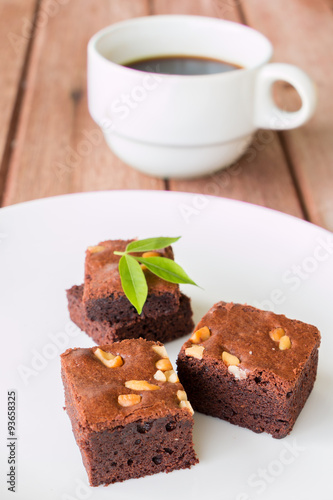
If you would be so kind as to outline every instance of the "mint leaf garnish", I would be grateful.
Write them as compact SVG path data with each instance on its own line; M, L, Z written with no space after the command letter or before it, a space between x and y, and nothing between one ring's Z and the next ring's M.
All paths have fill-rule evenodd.
M119 270L123 291L128 299L135 308L139 314L141 314L143 306L147 298L148 288L144 273L140 265L136 259L129 255L123 255L119 262Z
M167 237L158 237L154 238L149 238L141 240L136 240L128 244L124 252L114 251L114 254L121 256L119 263L119 271L122 287L125 294L128 299L140 315L147 298L148 292L148 288L145 274L140 264L144 264L148 270L167 282L197 285L178 264L171 259L161 256L144 257L130 254L132 252L147 252L162 249L178 241L180 237L171 238Z
M155 256L146 258L140 257L135 257L136 260L143 264L153 273L164 280L169 282L176 283L188 284L197 285L178 264L171 259L162 256L160 257Z
M128 244L126 248L126 252L143 252L155 250L162 249L174 243L180 239L180 237L171 238L165 237L159 237L155 238L150 238L141 240L137 240L132 242Z

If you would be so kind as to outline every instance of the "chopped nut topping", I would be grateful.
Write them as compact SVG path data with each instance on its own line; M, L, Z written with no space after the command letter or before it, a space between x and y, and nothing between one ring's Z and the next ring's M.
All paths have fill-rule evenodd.
M228 366L235 366L240 364L240 360L235 356L225 351L223 351L222 355L222 359L224 363Z
M285 331L283 328L279 327L274 329L269 332L269 335L272 340L276 342L279 342L282 336L283 337L285 335Z
M169 359L170 358L164 358L159 360L158 360L155 365L157 369L164 371L168 370L172 370L173 368L171 363Z
M146 251L148 252L144 252L142 255L143 258L152 257L160 257L161 255L161 254L155 251Z
M91 253L97 253L102 251L105 250L106 247L105 247L101 245L97 245L95 246L90 246L88 247L88 251Z
M105 360L112 360L116 357L112 353L106 352L99 348L97 348L94 352L95 356L97 356L100 360L104 361Z
M131 380L125 382L125 387L133 390L142 391L158 390L160 387L156 385L148 383L147 381L143 380Z
M190 338L191 342L194 344L198 344L208 339L211 335L210 329L206 326L205 326L194 332Z
M187 401L187 395L185 391L183 390L178 390L177 392L177 396L180 401Z
M157 252L151 251L146 251L148 252L144 252L142 255L143 258L152 257L157 257L157 256L161 257L161 254ZM141 263L140 265L142 269L143 270L147 270L147 266L145 264Z
M118 367L123 365L123 359L118 355L116 356L111 353L106 352L99 348L98 348L94 351L94 355L106 366L110 368L113 368Z
M181 400L179 404L180 408L186 408L191 414L192 416L194 413L194 411L189 401L185 400Z
M141 396L136 394L127 394L123 395L119 395L118 398L118 402L120 406L127 407L132 406L137 404L140 403L141 399Z
M285 335L281 337L279 343L279 349L282 350L286 350L291 348L291 342L289 336Z
M163 345L153 345L152 348L161 358L168 358L168 355L166 349Z
M123 360L120 355L117 355L107 366L114 368L122 366L124 364Z
M158 369L154 375L154 379L162 382L166 382L167 380L165 373L162 372L164 371L159 370Z
M191 357L201 360L203 356L203 352L205 348L203 346L193 345L194 346L185 349L185 355Z
M179 380L177 373L172 369L173 370L165 371L164 373L168 382L172 383L176 383L180 381Z
M157 370L154 375L154 379L162 382L166 382L167 381L171 383L175 383L179 382L178 376L176 372L173 369L162 372L164 371L160 370Z
M234 377L238 380L242 380L247 378L247 376L246 371L242 369L237 366L233 365L229 365L228 368L228 372L234 375Z

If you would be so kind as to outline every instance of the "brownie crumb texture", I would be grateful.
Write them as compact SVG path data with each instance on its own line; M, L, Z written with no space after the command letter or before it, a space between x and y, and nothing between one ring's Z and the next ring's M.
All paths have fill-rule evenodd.
M131 321L128 320L116 323L108 321L93 321L88 318L82 299L83 295L83 285L77 286L76 285L67 290L68 307L71 319L79 328L85 332L98 344L105 344L132 338L143 338L147 340L158 341L164 343L169 342L192 332L194 325L192 317L191 300L181 292L178 311L168 314L164 313L159 315L158 318L144 318L138 317Z
M114 323L134 320L140 318L158 318L160 314L169 314L177 312L179 308L180 293L179 285L162 280L147 270L145 271L148 288L148 295L140 316L123 292L118 267L120 257L114 254L114 251L124 251L126 247L132 240L107 240L87 249L85 263L85 269L84 290L82 299L88 318L93 321L108 321ZM173 259L173 251L170 246L159 251L161 256Z
M68 349L61 357L66 409L72 424L73 432L92 486L105 485L132 478L136 478L161 472L170 472L177 469L188 468L198 462L192 443L193 411L186 394L171 364L163 345L142 339L132 339L88 349Z
M86 252L84 284L77 286L73 286L67 292L68 308L72 321L84 331L98 344L105 344L132 338L142 338L153 341L168 342L190 333L194 326L190 299L180 292L179 285L165 281L150 272L147 268L143 268L148 287L148 295L140 316L123 292L119 272L119 255L115 255L113 251L124 251L128 243L134 240L108 240L87 248ZM174 257L172 247L170 246L153 253L170 259Z
M182 347L177 360L179 377L195 410L205 414L220 418L236 425L250 429L257 433L266 432L277 438L282 438L291 432L296 420L312 390L316 377L320 339L320 333L316 327L269 312L259 310L251 306L219 302L202 318L191 337Z

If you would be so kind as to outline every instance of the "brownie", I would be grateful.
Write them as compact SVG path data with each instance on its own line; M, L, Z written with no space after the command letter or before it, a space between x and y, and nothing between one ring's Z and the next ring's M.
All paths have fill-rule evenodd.
M114 254L114 251L124 251L126 247L132 240L115 240L111 241L104 241L93 247L89 247L86 252L83 301L89 320L117 322L124 320L131 321L140 316L125 295L122 288L118 267L120 256ZM179 309L180 294L179 285L162 280L146 269L146 276L148 288L148 295L141 316L157 318L161 313L165 314L175 312ZM173 260L173 252L171 246L157 252L164 256Z
M191 338L183 345L177 360L179 378L187 392L194 409L205 414L220 418L258 433L266 432L277 438L282 438L289 434L313 387L316 377L320 339L320 334L317 328L308 324L246 305L219 302L212 307L199 323Z
M71 319L80 329L84 331L98 344L106 344L122 340L128 338L144 338L147 340L159 341L163 343L171 341L192 332L194 325L192 317L191 301L187 296L181 293L180 298L179 308L176 313L162 314L157 318L141 318L140 316L130 322L119 322L113 324L107 321L93 321L88 318L82 301L83 291L83 285L80 286L74 286L67 291L68 307Z
M123 341L98 347L69 349L61 355L62 375L65 391L66 410L70 418L74 435L81 452L83 462L87 471L91 486L105 485L132 478L136 478L161 472L170 472L174 470L188 468L198 462L192 443L193 411L184 390L171 366L163 345L142 339L128 339Z

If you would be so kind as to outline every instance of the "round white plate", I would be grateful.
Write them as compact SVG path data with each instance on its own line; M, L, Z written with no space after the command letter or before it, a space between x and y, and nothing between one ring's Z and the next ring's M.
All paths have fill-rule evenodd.
M304 500L316 498L330 499L333 495L332 471L333 463L332 423L333 419L333 289L333 236L325 230L286 215L243 203L200 195L166 192L115 191L72 195L31 202L0 210L0 274L1 388L0 443L1 499L32 500L73 500L134 499L138 500L203 499L210 495L215 499L238 500ZM94 345L89 337L70 323L64 290L82 282L85 248L106 239L182 235L182 239L174 245L176 259L202 288L187 285L182 288L192 299L196 322L218 300L239 302L273 310L315 325L322 331L318 376L314 389L290 435L281 441L263 433L259 435L220 420L195 414L194 444L201 463L189 470L157 475L93 489L88 486L86 475L67 415L63 410L64 401L60 370L59 355L68 347ZM8 491L9 453L7 434L7 390L17 393L16 471L16 495ZM184 339L166 345L173 362Z

